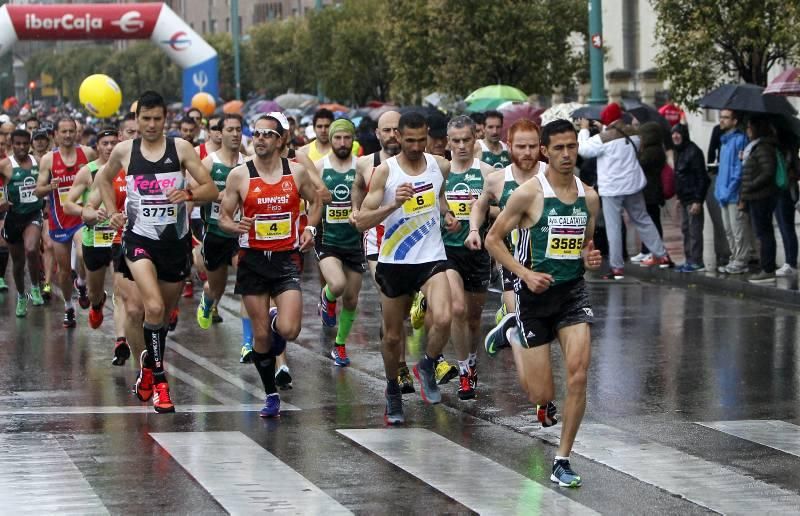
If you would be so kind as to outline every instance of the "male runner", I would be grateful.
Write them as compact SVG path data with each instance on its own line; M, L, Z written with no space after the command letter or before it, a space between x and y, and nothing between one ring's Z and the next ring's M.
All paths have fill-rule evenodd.
M401 114L395 111L387 111L379 117L376 135L382 150L370 155L358 158L356 166L356 175L351 194L352 204L351 223L354 224L375 169L384 161L400 153L399 132L398 127ZM364 232L364 251L370 273L374 283L379 250L384 230L381 224ZM415 393L413 378L406 362L405 336L401 340L400 360L398 370L398 380L403 394ZM381 341L383 334L383 327L380 331Z
M316 249L320 270L326 283L320 293L319 312L324 326L333 327L337 324L336 310L337 300L340 296L343 303L334 347L330 352L336 366L345 367L351 364L345 348L355 317L365 267L361 233L350 224L350 215L352 207L351 192L356 173L356 158L351 155L356 127L347 119L338 119L331 124L329 133L333 152L315 164L316 169L333 198L325 206L320 241Z
M306 156L314 163L326 156L331 152L332 148L329 136L329 129L335 118L332 112L325 108L317 110L312 119L313 129L317 138L298 150L296 154Z
M226 114L222 120L217 122L222 128L215 126L214 131L221 133L221 148L210 153L203 161L204 166L210 170L211 177L219 193L217 199L212 203L202 206L201 210L205 228L201 249L204 265L207 272L207 279L196 314L198 325L203 329L209 329L212 323L212 307L220 301L224 293L228 275L228 267L233 264L233 258L238 250L238 234L223 231L219 226L221 204L228 176L234 168L244 163L245 158L239 151L241 142L243 122L239 114Z
M453 314L451 328L451 338L457 355L460 381L458 395L461 400L474 399L477 382L477 349L481 339L480 330L481 316L490 280L490 257L484 249L472 250L465 248L465 240L470 233L485 234L486 224L473 232L469 226L470 212L473 202L481 193L488 175L495 171L491 166L473 157L475 142L475 124L469 116L461 116L450 120L447 129L449 146L452 153L451 169L445 185L445 195L450 209L462 225L458 233L442 233L447 259L447 276L450 286Z
M492 110L485 112L484 127L485 138L477 140L478 144L474 152L474 156L497 169L501 169L506 167L511 164L511 159L508 146L500 140L504 118L501 112Z
M118 229L124 226L123 249L125 260L121 263L123 274L135 281L144 304L145 313L143 332L146 349L140 356L141 368L134 389L139 400L148 401L152 395L155 412L174 412L163 364L167 332L166 315L177 303L182 281L188 273L190 248L188 221L185 202L194 198L201 202L215 200L218 193L208 173L191 145L182 140L164 137L166 105L160 94L148 90L139 98L136 111L141 138L122 142L115 147L107 163L94 179L110 218L111 225ZM124 214L117 211L113 179L123 167L126 171L127 197ZM193 190L185 188L185 169L199 185Z
M41 291L43 299L48 303L51 297L51 286L52 276L55 269L52 240L50 239L49 232L48 210L45 205L43 208L43 220L41 240L42 253L41 266L43 281L41 284ZM51 138L51 130L43 127L32 133L31 151L30 152L37 164L41 162L42 157L50 151L52 147Z
M29 153L31 135L26 130L15 130L11 134L12 155L0 162L0 179L6 189L6 200L0 203L7 212L5 223L2 229L2 237L8 244L12 262L12 270L17 291L16 317L23 317L27 316L27 306L28 298L25 287L24 270L27 261L31 287L30 298L34 306L42 306L44 302L39 287L41 266L39 249L42 230L42 215L43 201L34 194L38 172L37 160Z
M441 217L448 231L457 231L460 224L448 209L443 186L451 166L445 159L425 153L428 126L423 116L412 112L400 117L399 127L402 152L377 167L370 182L369 190L355 219L357 228L362 231L380 224L386 227L376 270L376 281L380 287L384 335L382 341L382 352L387 382L385 420L387 424L402 424L404 420L401 391L397 379L404 320L414 293L424 289L429 300L430 318L426 353L412 369L420 384L423 400L429 403L440 403L441 396L435 377L436 361L449 338L451 319L450 289L445 271L446 256L440 232Z
M82 221L80 216L68 215L63 211L63 206L78 170L96 157L94 150L75 144L77 123L71 118L62 117L56 123L56 131L59 144L58 149L47 153L39 162L39 172L37 186L35 193L40 198L47 197L49 205L49 235L52 241L55 261L57 265L57 279L64 300L65 312L63 323L64 328L74 328L76 324L72 295L73 287L71 257L74 243L79 260L76 267L78 276L74 283L79 293L79 303L82 308L89 308L89 303L81 260L81 233Z
M534 122L527 119L520 119L509 128L509 139L511 151L512 164L489 175L484 185L483 192L473 204L470 214L470 231L465 241L465 247L474 251L481 249L480 229L486 223L490 205L495 212L494 204L500 210L504 209L512 192L537 174L545 170L546 164L539 161L539 129ZM500 310L497 322L507 313L513 313L516 308L516 298L514 292L514 278L510 271L503 268L503 305ZM513 231L507 241L507 247L512 253L517 240L517 233Z
M208 119L208 137L206 141L196 146L195 149L198 153L202 161L210 154L218 150L222 147L222 128L221 126L222 116L218 115L215 115Z
M184 117L181 121L179 127L180 134L181 138L188 142L194 146L196 139L196 135L199 131L199 123L192 118L188 117Z
M315 233L314 226L319 222L320 212L317 190L305 167L280 156L280 145L285 130L278 119L266 114L257 120L253 132L255 158L244 165L238 166L229 174L223 199L219 226L223 230L240 235L240 254L235 292L241 295L252 324L254 342L252 359L262 381L266 395L265 404L259 413L263 417L278 417L280 413L280 397L275 386L275 357L284 351L287 341L294 340L300 332L302 313L302 297L299 283L301 252L313 246ZM309 225L299 234L300 198L310 203ZM243 217L237 222L233 219L236 208L241 208ZM277 306L270 310L270 300Z
M512 347L519 378L531 402L543 406L553 399L554 391L549 344L557 338L560 342L567 373L567 393L559 448L552 467L551 480L565 487L579 487L582 479L570 468L569 455L585 410L586 398L586 378L590 357L590 327L593 315L584 279L584 269L597 270L601 264L600 252L595 250L591 239L599 206L599 197L595 191L581 182L573 173L578 153L577 132L570 121L556 120L544 126L541 137L542 151L550 161L546 171L520 186L511 196L507 205L495 221L486 238L486 246L492 256L516 276L515 289L518 300L516 313L507 315L498 329L492 331L487 337ZM515 258L509 251L503 239L515 228L519 228L520 238Z
M122 141L139 137L138 125L135 112L129 112L125 114L119 128L119 140Z

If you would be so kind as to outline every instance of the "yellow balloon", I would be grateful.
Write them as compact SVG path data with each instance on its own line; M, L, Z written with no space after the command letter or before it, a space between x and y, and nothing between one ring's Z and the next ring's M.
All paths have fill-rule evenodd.
M209 93L203 92L199 92L192 97L191 104L192 107L200 110L203 115L207 117L214 113L216 107L216 103L213 97Z
M81 84L79 91L79 97L81 104L90 112L92 116L99 118L106 118L111 116L117 112L120 107L122 100L122 93L120 88L116 82L108 76L103 74L94 74L86 78Z

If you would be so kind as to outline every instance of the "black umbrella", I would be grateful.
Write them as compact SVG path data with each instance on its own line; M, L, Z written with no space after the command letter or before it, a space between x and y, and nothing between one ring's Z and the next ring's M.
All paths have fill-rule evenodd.
M665 130L667 135L669 135L672 129L669 123L658 111L655 107L643 103L637 100L624 100L626 108L626 112L633 116L641 125L650 122L656 122Z
M784 97L770 94L763 94L764 88L753 84L728 84L716 88L699 100L699 106L714 109L727 109L744 112L786 115L793 115L797 113L790 103Z
M584 118L590 120L600 120L600 115L602 111L606 106L604 105L588 105L581 107L572 112L571 116L573 120Z

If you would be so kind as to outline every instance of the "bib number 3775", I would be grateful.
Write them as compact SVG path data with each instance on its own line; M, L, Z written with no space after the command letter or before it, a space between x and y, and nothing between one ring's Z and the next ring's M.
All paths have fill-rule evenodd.
M167 199L140 199L140 214L141 220L144 224L153 225L160 225L175 224L177 220L178 205L172 203Z

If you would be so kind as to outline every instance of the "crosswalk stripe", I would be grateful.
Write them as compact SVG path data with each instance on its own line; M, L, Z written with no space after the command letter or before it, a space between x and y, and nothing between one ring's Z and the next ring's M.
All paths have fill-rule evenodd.
M402 429L341 429L336 431L414 476L470 509L482 514L537 513L578 514L597 514L592 510L565 496L457 444L431 431L419 428ZM491 481L476 481L476 472L483 478Z
M153 414L153 409L151 405L144 405L98 406L47 406L0 409L0 416L19 415L59 415L82 414L129 414L140 413ZM260 410L262 404L237 404L228 405L206 405L202 404L182 405L177 406L178 412L185 413L244 412L254 412Z
M579 429L573 452L686 499L706 508L723 513L794 513L800 505L800 497L796 494L711 462L661 444L639 439L633 435L603 424L585 424ZM547 441L557 445L559 429L550 428L539 430L538 435Z
M740 421L697 422L697 424L703 426L775 449L795 456L800 457L800 426L778 420L744 420Z
M0 498L2 505L0 512L11 511L15 514L108 514L107 510L83 475L55 439L45 434L24 434L6 435L0 434Z
M267 512L279 514L352 514L348 510L304 477L239 431L225 432L161 432L149 434L231 514L250 514L258 512Z

